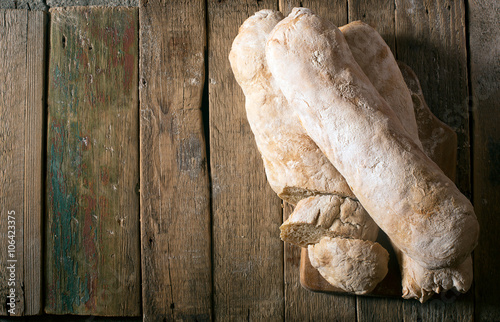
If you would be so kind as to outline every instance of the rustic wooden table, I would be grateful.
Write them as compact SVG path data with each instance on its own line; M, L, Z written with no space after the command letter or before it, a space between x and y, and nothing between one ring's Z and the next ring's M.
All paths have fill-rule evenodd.
M500 4L493 0L418 0L372 1L340 0L176 1L142 0L139 8L122 9L86 8L53 11L49 14L19 10L0 10L0 295L2 299L0 315L44 315L43 320L68 320L51 314L86 315L73 320L94 319L94 315L121 316L123 320L168 321L172 320L355 321L500 321L499 273L500 187ZM423 304L400 299L320 294L307 291L299 285L299 248L280 242L278 226L291 212L291 206L282 204L266 182L263 165L245 116L244 97L232 74L228 59L229 49L241 23L253 13L264 8L280 10L287 15L295 5L307 7L340 26L359 19L377 28L397 58L407 64L418 74L429 108L458 133L457 187L473 201L481 227L480 242L474 253L474 286L466 295L449 294ZM16 305L13 312L10 300L12 293ZM14 274L8 267L15 262Z

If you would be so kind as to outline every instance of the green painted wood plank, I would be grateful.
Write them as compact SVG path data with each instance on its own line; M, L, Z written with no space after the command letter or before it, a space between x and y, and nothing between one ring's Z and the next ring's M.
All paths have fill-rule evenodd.
M46 263L46 313L59 313L128 316L138 315L140 310L139 198L138 194L139 174L138 149L138 10L129 8L74 7L51 9L48 107Z
M1 300L0 315L30 315L39 313L41 309L41 280L42 260L41 256L42 210L41 206L42 194L42 119L44 86L45 16L44 12L30 12L23 10L0 10L0 86L0 248L0 294Z
M151 0L140 3L140 96L141 214L143 309L145 321L188 320L208 321L212 317L211 283L210 191L202 113L208 113L207 106L202 107L202 95L204 86L206 37L205 20L205 2L200 0Z

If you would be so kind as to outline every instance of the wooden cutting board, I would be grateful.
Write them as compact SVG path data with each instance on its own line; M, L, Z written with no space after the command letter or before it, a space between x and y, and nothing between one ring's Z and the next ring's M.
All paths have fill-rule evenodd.
M403 76L412 96L417 123L419 127L419 137L427 154L443 171L450 179L455 180L455 175L457 152L457 138L455 132L448 126L440 121L430 110L424 100L418 79L412 70L405 63L397 62L400 68ZM401 276L396 256L387 236L381 229L377 240L389 253L390 257L388 265L389 271L383 281L379 283L373 291L365 296L401 297L402 293L401 280ZM300 263L300 282L303 287L311 291L341 294L353 294L337 288L328 283L314 267L310 264L307 248L302 248Z

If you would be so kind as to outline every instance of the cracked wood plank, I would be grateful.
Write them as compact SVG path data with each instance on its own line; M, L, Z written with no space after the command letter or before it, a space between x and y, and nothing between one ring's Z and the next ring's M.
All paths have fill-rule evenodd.
M206 321L211 320L212 313L211 302L210 193L202 113L207 113L206 106L202 106L202 98L205 76L205 50L206 46L205 3L200 0L151 0L140 2L140 97L141 213L143 308L144 321L171 321L175 320Z
M283 271L283 245L279 238L279 226L282 222L281 202L267 182L261 157L258 151L246 117L243 92L236 82L231 70L228 58L231 45L243 21L261 9L277 9L277 1L228 1L208 0L208 38L210 130L210 158L212 185L214 309L215 319L220 321L249 320L282 321L284 316Z
M42 242L42 153L43 137L42 122L43 116L45 33L46 15L42 12L31 12L23 10L0 10L0 79L5 80L0 83L0 161L2 167L0 174L0 244L2 248L0 252L0 295L1 299L0 315L33 315L41 312ZM15 243L15 252L8 252L9 242Z
M48 112L47 204L45 293L46 313L63 314L138 316L140 311L139 199L138 194L139 175L138 150L138 78L137 69L138 10L129 8L73 7L52 9L51 13Z
M469 13L470 67L472 106L473 128L473 189L474 205L481 229L478 247L474 250L475 308L475 321L491 321L500 319L500 296L497 290L500 286L500 279L497 274L492 274L500 265L500 256L498 256L498 246L500 242L500 222L497 217L500 212L500 132L498 128L500 120L500 3L496 1L488 1L468 0Z

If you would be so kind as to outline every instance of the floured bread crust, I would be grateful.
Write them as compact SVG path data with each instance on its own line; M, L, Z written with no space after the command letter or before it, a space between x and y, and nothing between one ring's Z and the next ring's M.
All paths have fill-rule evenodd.
M292 214L280 227L281 232L280 236L282 240L302 247L307 247L308 245L318 243L322 237L342 237L375 241L378 234L378 228L358 201L336 195L319 195L309 197L300 201L295 208Z
M405 81L412 95L420 139L426 153L443 171L450 179L454 180L456 165L456 152L457 138L455 132L448 126L439 120L430 110L425 102L418 78L410 67L399 61L398 63ZM472 283L473 277L472 261L470 254L462 264L453 267L434 270L424 268L393 246L397 254L402 276L402 283L403 297L407 299L414 298L423 303L435 293L445 292L452 289L464 293L468 291Z
M457 138L455 132L448 126L442 122L431 112L426 103L417 77L411 68L402 62L396 63L388 47L380 36L372 27L358 21L338 28L343 33L356 61L377 90L390 106L413 140L419 144L421 139L424 152L437 164L450 179L454 180L456 164L456 152ZM394 246L400 264L402 280L403 297L407 299L414 298L424 302L436 293L445 292L451 289L466 293L472 284L472 262L469 257L461 264L455 267L435 270L431 270L424 268Z
M376 239L378 227L355 198L345 180L316 145L308 136L293 111L277 86L267 68L264 49L267 35L273 27L282 17L280 13L268 10L262 10L243 23L233 44L229 58L236 79L244 91L246 99L245 105L248 119L264 161L268 181L281 198L292 204L298 204L290 219L281 227L284 240L305 246L312 242L308 233L314 234L317 243L323 235L356 238ZM343 281L348 286L352 281ZM340 274L335 275L341 280Z
M403 254L399 250L395 249L402 272L402 286L403 298L408 299L417 299L422 303L426 301L436 293L446 292L453 289L459 292L464 293L468 291L471 287L473 278L472 259L469 254L465 261L455 267L445 268L433 270L429 270L424 268L409 257Z
M389 258L389 254L380 244L370 241L366 241L354 239L323 237L318 244L308 246L309 259L311 263L329 283L338 288L357 294L365 294L372 291L379 282L383 280L388 271L387 267Z
M249 123L254 134L258 149L263 157L267 178L271 186L280 198L294 205L300 200L306 197L317 194L336 194L341 196L355 198L345 180L306 133L300 124L299 120L276 85L267 67L264 48L268 35L274 27L283 17L280 12L269 10L261 10L242 24L232 46L229 58L236 80L242 88L246 98L245 106Z
M418 138L418 132L412 100L410 92L404 81L403 76L393 55L390 49L378 32L373 28L367 24L360 21L355 21L339 28L345 38L353 57L372 84L392 109L399 120L410 137ZM421 142L417 139L415 143L422 149Z
M271 34L266 47L267 63L279 87L298 115L304 128L333 164L346 179L352 190L375 221L399 248L424 267L431 269L453 266L465 260L477 243L478 225L471 203L412 140L391 108L376 90L355 61L342 34L334 25L319 18L306 9L296 9L276 26Z

